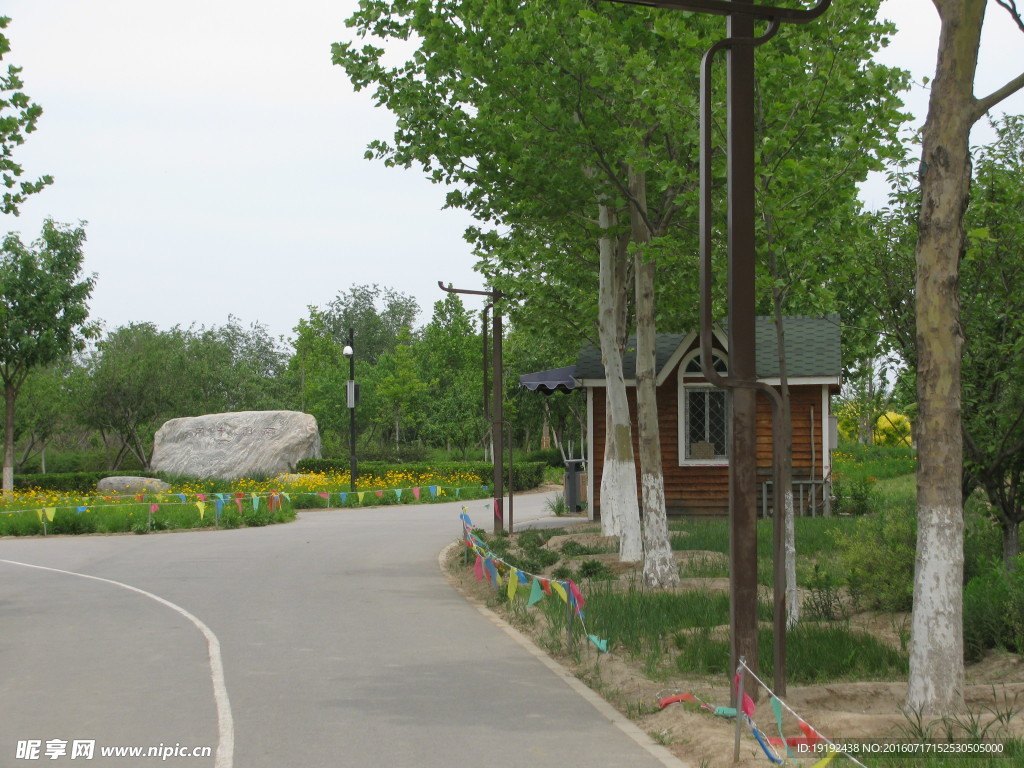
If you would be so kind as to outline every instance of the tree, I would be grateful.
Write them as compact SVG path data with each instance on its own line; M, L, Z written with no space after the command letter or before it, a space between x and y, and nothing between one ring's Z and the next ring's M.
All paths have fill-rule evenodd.
M962 285L964 348L962 378L965 463L962 498L966 499L979 485L984 491L1003 532L1003 560L1006 570L1013 569L1020 551L1019 530L1024 517L1024 247L1024 116L1010 116L994 123L999 139L992 145L981 149L977 160L972 199L965 218L969 244L962 263Z
M358 361L375 363L382 354L395 350L401 331L414 327L420 309L415 299L392 289L375 285L352 285L346 293L340 293L323 309L323 318L326 330L333 338L344 346L347 342L349 328L354 329L357 342Z
M941 22L936 70L922 136L920 175L921 199L916 250L916 340L918 407L918 535L907 708L928 716L950 715L963 706L964 675L962 621L963 521L961 491L962 456L960 375L962 344L958 287L965 237L962 220L968 201L971 173L969 138L971 127L994 106L1024 86L1024 72L987 96L975 98L974 83L987 0L933 0ZM1013 0L996 0L1023 30L1024 22Z
M84 425L99 430L106 447L112 437L115 441L110 467L115 470L128 455L133 455L143 469L149 469L152 453L153 436L163 421L176 416L197 415L181 412L181 404L189 398L184 389L189 385L186 335L178 328L163 333L152 323L140 323L119 327L99 341L86 363L89 374L88 388L80 404L80 417Z
M30 371L59 362L84 346L84 338L91 330L87 328L88 302L95 280L94 276L82 277L84 229L55 223L48 219L43 225L41 238L29 246L24 245L17 234L7 234L0 255L0 380L3 384L5 404L5 437L3 479L3 492L9 495L13 490L15 404L20 390Z
M485 428L482 409L482 352L480 335L475 332L473 321L457 294L446 294L445 299L435 302L432 320L422 331L421 340L417 347L422 379L428 386L422 430L424 436L431 444L444 447L448 450L457 449L465 460L469 448L480 439Z
M376 399L376 418L384 433L393 430L395 457L400 459L403 430L415 429L422 425L424 417L424 407L428 384L419 378L412 345L412 335L410 329L402 329L393 352L386 353L377 361L375 389Z
M26 134L33 132L43 109L32 102L22 90L23 83L19 76L22 68L9 65L6 74L0 77L0 172L5 190L0 211L5 214L19 215L19 206L30 195L38 192L54 181L48 174L35 181L19 180L23 173L23 167L12 159L14 148L24 143ZM0 61L11 50L8 38L0 31ZM10 21L9 17L0 16L0 30L6 29Z

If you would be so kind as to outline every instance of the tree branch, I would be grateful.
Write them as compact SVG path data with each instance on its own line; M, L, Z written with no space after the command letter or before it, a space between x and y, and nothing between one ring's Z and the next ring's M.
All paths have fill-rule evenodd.
M1016 6L1016 0L996 0L997 4L1007 10L1018 26L1024 32L1024 20L1021 13Z
M1024 88L1024 71L1022 73L997 90L985 97L974 101L973 121L977 121L993 107L1000 102L1023 88Z

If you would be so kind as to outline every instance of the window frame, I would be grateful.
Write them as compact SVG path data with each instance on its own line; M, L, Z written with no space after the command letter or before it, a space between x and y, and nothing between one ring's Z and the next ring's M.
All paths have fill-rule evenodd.
M731 396L728 390L714 386L698 373L687 373L687 368L695 358L699 360L699 350L694 350L683 359L678 369L678 461L680 466L727 466L729 462L729 451L731 439ZM698 390L711 390L723 392L725 398L726 418L725 455L708 459L690 458L689 453L688 419L689 393ZM728 363L726 356L718 350L713 350L713 356L716 362L720 361L725 364L725 370L719 373L727 373Z

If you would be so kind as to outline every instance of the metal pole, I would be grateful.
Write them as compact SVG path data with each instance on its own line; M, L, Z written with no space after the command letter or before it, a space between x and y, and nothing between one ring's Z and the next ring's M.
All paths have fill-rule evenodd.
M352 351L349 357L349 390L350 430L349 440L350 444L350 491L355 492L358 473L356 451L356 396L354 370L354 329L350 327L349 332L349 346Z
M492 428L492 437L494 533L504 530L503 507L504 479L503 454L503 404L502 343L502 317L498 303L503 296L500 290L483 291L447 288L442 281L438 281L438 285L442 290L450 293L488 296L492 299L493 314L492 319L492 366L493 370L491 422Z
M728 220L728 248L729 364L731 377L742 383L755 383L755 261L754 148L754 48L750 45L732 45L727 52ZM736 668L744 656L756 674L758 666L757 624L756 391L742 386L733 390L729 471L730 503L730 567L734 598L731 602L731 667ZM727 33L730 38L754 39L754 18L732 12L727 18ZM752 0L745 0L735 5L750 5Z
M493 448L493 467L495 531L504 530L503 502L504 498L503 393L503 375L502 344L503 332L501 311L498 302L502 295L498 290L492 292L495 300L492 317L493 369L492 416ZM510 525L508 533L513 533Z

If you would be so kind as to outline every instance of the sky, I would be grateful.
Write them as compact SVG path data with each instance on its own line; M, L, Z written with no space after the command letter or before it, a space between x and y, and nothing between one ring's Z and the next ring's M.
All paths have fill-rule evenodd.
M363 157L370 140L391 137L394 120L365 93L354 93L342 69L331 64L330 45L353 37L344 22L358 6L356 0L174 0L0 0L0 13L13 18L6 32L13 48L2 63L22 66L26 93L45 110L37 129L15 155L29 179L51 173L56 183L22 204L20 217L0 216L0 232L19 231L24 241L35 240L46 217L67 223L87 222L85 270L97 276L90 313L110 330L132 322L152 322L161 328L224 325L232 315L245 325L261 323L275 336L288 337L310 306L323 306L353 285L379 284L416 297L428 322L433 303L443 298L437 281L474 291L485 288L462 232L473 222L464 211L443 210L445 189L427 181L420 170L395 169ZM930 0L886 0L882 13L901 29L881 60L910 70L918 81L934 72L938 22ZM990 1L977 94L987 93L1024 68L1024 34L1011 25L1007 13ZM885 204L885 185L877 178L865 185L862 197L871 208ZM908 107L921 118L926 113L927 91L919 85L907 97ZM1024 113L1024 97L1019 94L995 112ZM991 134L982 126L973 138L984 142ZM480 298L464 297L469 308L480 308Z

